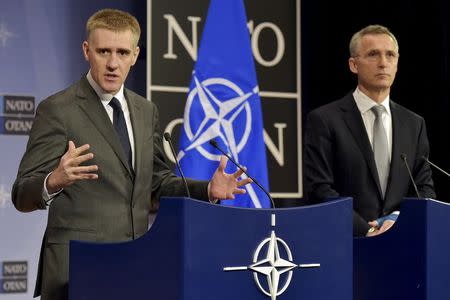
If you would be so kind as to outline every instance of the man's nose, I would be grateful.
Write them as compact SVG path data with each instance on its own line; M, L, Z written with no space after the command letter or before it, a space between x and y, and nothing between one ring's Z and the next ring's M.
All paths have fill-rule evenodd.
M378 62L378 66L382 68L386 67L388 63L388 59L386 55L382 54L379 57Z
M109 57L107 61L107 67L110 69L116 69L118 66L118 59L117 54L113 53L109 56Z

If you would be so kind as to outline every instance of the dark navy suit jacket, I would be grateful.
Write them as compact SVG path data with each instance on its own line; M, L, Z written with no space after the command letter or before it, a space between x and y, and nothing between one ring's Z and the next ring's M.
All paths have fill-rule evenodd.
M392 118L392 154L389 177L385 196L383 200L372 148L362 118L352 94L351 93L343 98L312 111L307 118L305 142L304 172L306 196L308 203L319 203L330 197L345 196L353 196L353 233L356 237L365 235L370 227L367 222L388 214L400 208L403 197L408 196L416 197L404 163L400 155L405 154L421 197L428 198L435 198L430 166L421 157L429 155L429 147L425 123L423 118L390 100L390 106Z

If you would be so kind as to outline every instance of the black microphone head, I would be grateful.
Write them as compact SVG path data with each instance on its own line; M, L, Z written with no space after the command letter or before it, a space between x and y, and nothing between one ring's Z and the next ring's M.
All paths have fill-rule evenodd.
M216 139L212 139L208 142L214 147L217 148L217 146L218 146L216 141L214 140Z
M171 139L171 137L170 133L166 132L165 131L164 136L165 140L169 142Z
M401 152L400 156L402 160L406 160L406 154L402 153Z

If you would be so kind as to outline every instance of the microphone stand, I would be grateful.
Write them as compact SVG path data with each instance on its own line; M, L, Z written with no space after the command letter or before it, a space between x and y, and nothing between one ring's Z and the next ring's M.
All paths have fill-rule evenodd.
M178 170L179 171L185 187L187 194L188 198L191 198L189 188L188 189L187 181L183 173L175 152L172 141L171 136L168 132L165 132L164 135L165 140L169 143L171 151L174 157L175 162Z

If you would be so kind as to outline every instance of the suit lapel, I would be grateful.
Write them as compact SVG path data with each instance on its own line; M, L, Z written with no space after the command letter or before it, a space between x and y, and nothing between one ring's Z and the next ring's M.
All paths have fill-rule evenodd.
M382 194L375 162L371 145L363 122L360 112L357 107L352 95L348 94L344 99L341 104L341 108L343 112L343 115L345 122L353 136L361 151L361 152L365 159L375 183L379 191L380 199Z
M130 112L131 123L133 128L134 143L135 145L134 149L135 153L135 164L134 170L137 177L140 172L142 157L142 151L144 139L144 130L145 126L144 121L144 116L142 115L143 111L140 107L139 102L135 100L133 94L129 92L126 88L124 92L127 100L128 105Z
M93 89L89 84L86 78L83 78L80 82L77 92L77 96L79 99L78 104L83 111L106 140L129 173L132 179L133 177L133 173L129 166L123 149L109 117L97 95Z
M400 170L402 167L403 161L402 163L401 157L402 149L406 149L401 137L407 135L406 131L407 129L401 121L398 108L396 104L392 101L390 101L390 107L392 118L392 154L391 159L390 170L387 187L386 194L387 199L392 189L394 188L398 181L399 176L399 172L395 172L394 170Z

